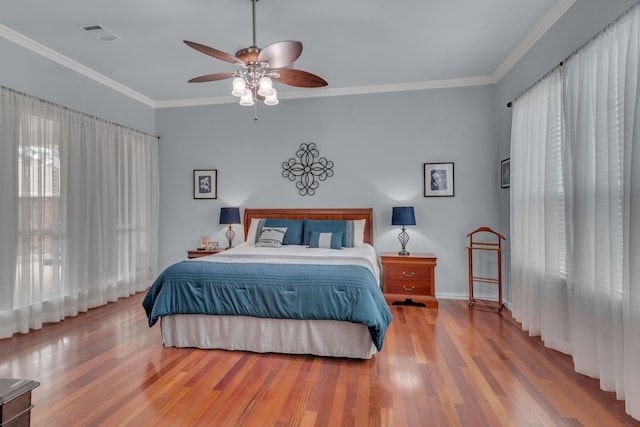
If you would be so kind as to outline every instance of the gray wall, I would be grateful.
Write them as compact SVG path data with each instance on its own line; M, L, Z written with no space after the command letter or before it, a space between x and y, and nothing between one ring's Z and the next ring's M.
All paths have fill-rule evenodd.
M409 227L410 241L407 247L410 252L434 252L439 257L436 273L437 295L467 298L466 234L480 225L497 227L497 199L498 177L494 162L496 155L495 118L493 114L493 86L463 88L357 96L333 97L283 101L276 107L258 106L258 122L253 122L253 109L234 105L225 105L157 110L157 123L160 136L161 204L160 231L160 266L185 258L185 250L196 247L200 234L209 234L223 243L225 226L218 224L220 206L259 207L373 207L375 218L374 241L377 251L397 251L399 228L390 226L392 206L411 205L415 207L417 226ZM302 142L315 142L321 155L335 162L334 176L321 183L315 197L300 196L292 183L281 176L281 164L293 156ZM423 166L424 162L455 162L455 197L423 197ZM215 168L219 173L218 200L192 200L192 169ZM236 243L242 241L241 227L237 227Z
M184 258L186 249L195 247L199 234L211 234L222 243L224 227L217 224L220 206L264 207L373 207L375 211L375 246L378 251L396 251L398 228L390 226L391 206L408 204L415 206L418 225L410 228L409 251L434 252L439 258L437 270L437 294L442 297L467 297L465 234L483 224L509 236L509 190L500 189L498 174L499 161L509 156L511 112L505 105L635 3L631 0L578 0L570 9L496 86L461 88L359 96L288 100L273 108L261 106L258 111L260 121L253 123L252 110L235 105L224 105L156 110L6 40L0 37L0 84L85 113L160 136L161 197L160 266ZM335 162L335 176L321 184L315 197L298 197L292 183L281 177L281 163L291 157L302 142L316 142L321 155ZM455 198L424 198L422 163L455 162ZM192 169L215 168L219 171L219 199L211 201L192 200ZM505 256L505 275L508 283L508 250ZM236 243L243 239L240 226Z
M151 107L131 98L67 68L0 37L0 57L2 61L0 67L0 85L75 110L112 122L148 133L155 134L155 110Z

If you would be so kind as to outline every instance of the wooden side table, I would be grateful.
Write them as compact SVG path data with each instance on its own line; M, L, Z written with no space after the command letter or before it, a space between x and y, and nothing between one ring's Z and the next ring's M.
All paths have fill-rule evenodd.
M191 250L188 250L187 253L188 259L192 259L201 257L214 254L219 253L224 251L224 249L195 249Z
M438 258L432 253L412 253L408 255L398 255L397 253L383 252L381 258L383 281L383 291L385 298L388 303L408 301L423 303L428 307L437 308L438 302L435 296L435 269Z
M0 381L0 426L30 426L30 412L33 407L31 403L31 391L41 384L38 382L29 380L11 379L2 378Z

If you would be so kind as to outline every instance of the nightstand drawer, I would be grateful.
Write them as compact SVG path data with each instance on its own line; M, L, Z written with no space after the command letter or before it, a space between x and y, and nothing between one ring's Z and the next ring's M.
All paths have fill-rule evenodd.
M431 269L426 267L419 267L406 265L408 266L391 266L385 267L384 272L387 276L387 280L417 282L421 281L426 282L430 281Z
M409 299L412 295L419 296L423 296L432 295L431 288L430 284L426 281L418 281L396 280L387 280L385 292L392 294L397 294L406 295Z

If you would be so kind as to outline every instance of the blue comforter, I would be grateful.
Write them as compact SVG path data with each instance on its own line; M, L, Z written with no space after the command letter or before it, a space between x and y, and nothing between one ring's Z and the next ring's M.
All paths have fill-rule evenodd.
M167 268L156 280L147 292L143 304L151 328L161 315L179 314L239 315L265 318L342 320L367 325L376 349L381 350L385 334L392 318L391 314L380 289L371 271L362 266L340 265L316 265L245 263L221 263L201 261L182 261Z

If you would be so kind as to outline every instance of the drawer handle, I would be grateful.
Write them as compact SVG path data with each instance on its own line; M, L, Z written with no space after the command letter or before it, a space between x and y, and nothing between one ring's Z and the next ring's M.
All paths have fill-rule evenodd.
M404 285L401 287L406 291L412 291L416 288L415 287L413 284L411 287L408 287Z
M403 271L402 273L403 277L408 278L413 277L415 274L415 272L410 272L412 273L408 274Z

